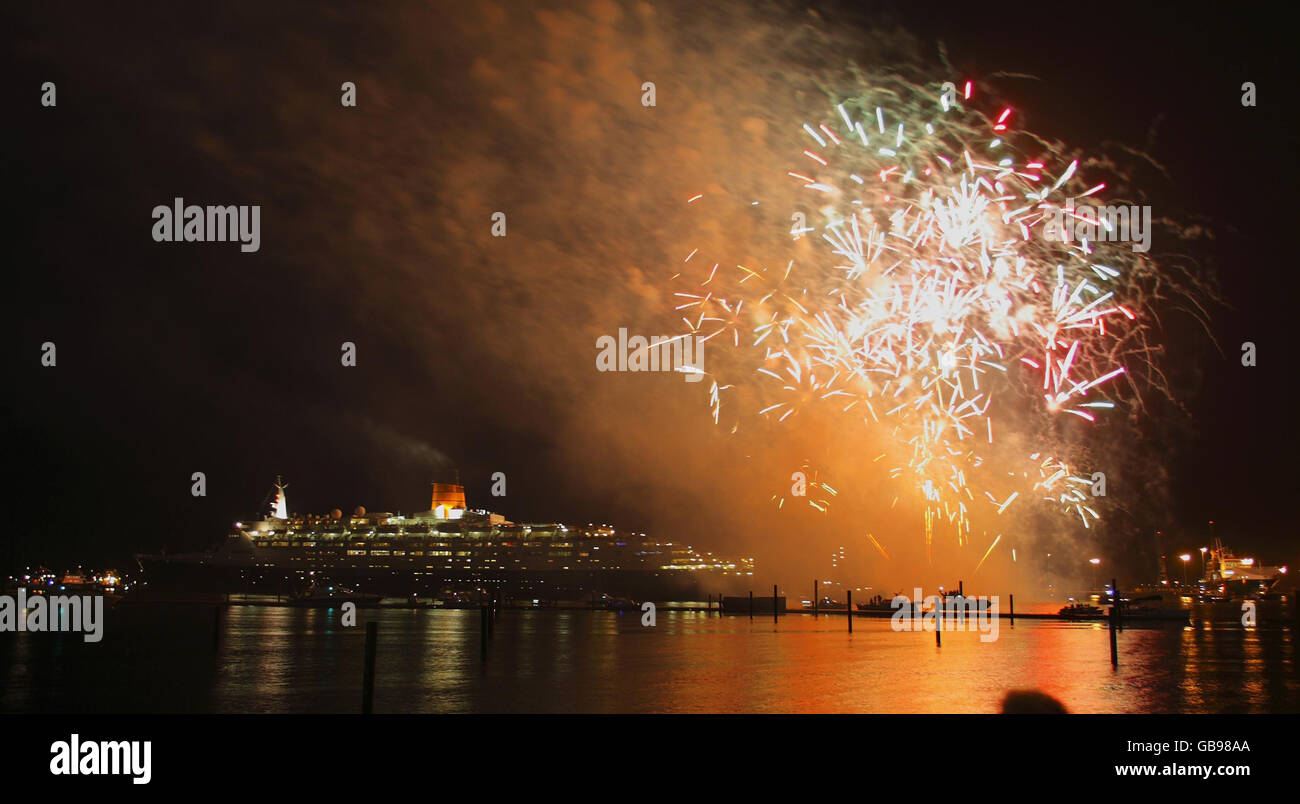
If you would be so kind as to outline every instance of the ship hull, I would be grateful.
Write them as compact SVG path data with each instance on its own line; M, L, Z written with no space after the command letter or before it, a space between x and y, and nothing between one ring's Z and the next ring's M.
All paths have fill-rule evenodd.
M739 579L715 573L628 569L572 570L453 570L394 566L372 567L345 562L333 562L307 566L246 566L142 556L138 559L148 590L157 591L207 593L258 593L287 594L321 577L363 592L391 596L427 596L453 592L481 591L498 596L544 600L580 600L595 594L613 595L638 600L701 600L737 590Z

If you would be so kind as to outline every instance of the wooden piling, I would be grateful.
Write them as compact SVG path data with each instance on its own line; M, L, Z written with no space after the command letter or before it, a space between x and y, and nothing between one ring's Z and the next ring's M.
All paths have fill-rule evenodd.
M363 693L362 714L371 714L373 710L375 670L375 664L377 644L377 636L378 622L372 621L366 623L366 631L364 655Z
M846 618L848 622L848 632L852 634L853 628L853 622L852 618L853 614L852 601L852 590L847 590L846 595Z
M1122 631L1123 627L1121 598L1116 579L1112 578L1111 586L1113 601L1113 609L1116 614L1116 630Z
M1014 625L1015 619L1014 598L1014 594L1009 594L1010 614L1010 621L1011 625Z
M815 620L818 616L819 588L819 581L815 578L814 580L813 611Z
M1117 669L1118 665L1117 640L1117 632L1119 621L1119 612L1118 605L1113 605L1110 612L1109 623L1109 639L1112 667Z
M773 616L774 624L778 622L778 587L775 583L773 586Z
M749 592L749 618L752 622L753 618L754 609L753 604L753 592L751 589Z
M936 635L936 646L941 646L941 636L943 628L944 618L944 596L936 596L936 602L938 609L937 615L935 619L936 627L935 633Z

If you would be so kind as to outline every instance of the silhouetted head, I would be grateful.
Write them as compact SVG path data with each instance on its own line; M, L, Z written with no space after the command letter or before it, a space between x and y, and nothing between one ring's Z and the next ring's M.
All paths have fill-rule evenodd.
M1012 690L1004 697L1002 705L1002 714L1068 714L1068 710L1056 699L1042 692L1035 690Z

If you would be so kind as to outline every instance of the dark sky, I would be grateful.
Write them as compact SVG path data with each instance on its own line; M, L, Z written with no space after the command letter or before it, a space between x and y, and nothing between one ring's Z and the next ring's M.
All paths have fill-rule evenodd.
M439 4L396 11L321 3L232 3L228 9L131 2L107 5L7 4L0 17L11 59L5 90L8 277L3 432L10 468L0 564L118 561L138 550L195 549L219 540L231 520L253 513L277 472L286 475L294 510L427 508L427 482L462 478L474 503L522 520L603 521L769 558L785 554L794 529L810 554L825 555L839 539L802 520L775 521L761 470L740 470L747 448L721 445L693 386L633 376L617 387L591 371L595 335L664 321L664 280L681 254L681 202L697 182L744 191L747 152L726 139L742 118L782 132L824 107L802 75L844 59L878 62L892 48L993 84L1028 128L1089 151L1125 145L1164 165L1145 188L1156 211L1214 232L1191 250L1200 270L1218 278L1224 303L1210 306L1212 337L1172 306L1162 318L1163 362L1185 411L1156 401L1142 455L1162 493L1114 488L1130 515L1095 548L1133 562L1138 531L1165 529L1173 552L1202 545L1210 518L1230 545L1295 564L1293 347L1295 142L1291 29L1263 6L1178 3L1175 10L1128 5L861 3L768 6L586 3ZM179 195L194 203L262 205L262 250L242 255L235 244L154 244L149 210ZM829 31L835 47L807 53L782 38L788 19ZM661 103L649 119L638 103L641 80L657 80ZM508 211L509 236L489 239L489 215ZM508 475L506 500L486 496L492 472ZM357 82L359 107L340 107L338 85ZM41 82L57 82L58 107L40 107ZM357 343L358 366L339 366L341 342ZM1260 365L1241 367L1240 344L1255 341ZM208 497L189 495L193 471L207 473ZM58 367L40 366L42 342L57 343ZM1258 85L1258 106L1240 106L1242 81ZM785 153L770 135L761 152Z

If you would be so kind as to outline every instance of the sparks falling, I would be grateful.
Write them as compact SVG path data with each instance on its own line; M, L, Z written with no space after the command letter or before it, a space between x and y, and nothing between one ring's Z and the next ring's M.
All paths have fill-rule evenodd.
M1075 469L1067 444L1049 434L1062 430L1061 416L1088 425L1120 403L1128 358L1151 353L1125 347L1143 327L1141 292L1131 277L1142 258L1125 245L1054 238L1047 223L1068 210L1066 200L1101 193L1106 184L1085 184L1078 159L1063 160L1033 137L1020 137L1041 152L1027 155L1011 145L1016 112L1006 107L987 116L974 109L972 82L922 89L897 80L894 86L845 100L828 110L824 120L802 122L803 149L783 178L804 194L789 233L794 241L811 237L821 248L813 264L737 265L691 252L676 279L696 284L674 295L689 332L732 348L748 363L766 399L756 413L782 423L815 405L843 416L846 438L858 427L881 435L892 478L910 484L921 504L928 555L939 530L968 545L974 516L1001 516L1014 504L1044 500L1087 526L1100 516L1091 504L1090 477ZM708 399L717 422L722 400L716 374ZM812 506L825 511L829 495L819 495ZM1002 448L999 438L1019 446Z

